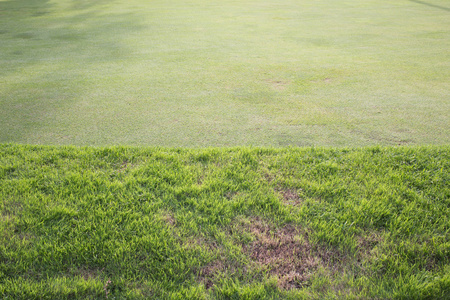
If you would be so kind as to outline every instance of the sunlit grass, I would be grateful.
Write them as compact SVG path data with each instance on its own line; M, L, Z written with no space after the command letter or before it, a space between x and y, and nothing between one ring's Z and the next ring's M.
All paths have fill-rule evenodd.
M268 0L109 1L35 0L0 1L0 142L39 144L109 145L114 144L189 147L254 145L259 146L339 146L437 144L449 144L450 36L449 4L444 0L415 1L369 0L278 1Z
M252 148L181 150L158 148L89 148L24 146L5 144L0 146L0 292L2 299L103 299L108 292L108 299L186 299L313 299L336 298L385 299L446 299L450 294L450 188L449 184L450 152L449 146L346 149L305 148L276 150Z

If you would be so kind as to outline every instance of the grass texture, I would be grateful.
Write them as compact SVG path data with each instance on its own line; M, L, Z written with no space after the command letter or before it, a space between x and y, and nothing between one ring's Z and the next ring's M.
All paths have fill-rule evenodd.
M450 146L374 147L356 149L292 148L268 149L261 148L183 149L112 147L107 148L55 146L32 146L1 144L0 152L0 298L6 299L342 299L448 299L450 295Z
M76 0L0 0L0 143L96 145L145 145L173 147L236 146L338 146L450 144L449 98L450 82L450 6L447 0L301 0L151 0Z

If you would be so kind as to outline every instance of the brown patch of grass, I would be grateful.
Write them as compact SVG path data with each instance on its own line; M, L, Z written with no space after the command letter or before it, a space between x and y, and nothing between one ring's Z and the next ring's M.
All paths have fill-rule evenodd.
M218 279L238 274L244 277L250 267L247 265L234 259L230 259L227 255L224 246L218 243L215 239L206 237L197 237L195 238L190 238L187 247L198 246L211 252L214 258L206 265L195 270L198 282L203 283L206 289L210 289L213 288ZM230 232L227 234L232 235L237 232Z
M357 237L358 248L365 252L370 251L379 243L382 241L381 233L372 231L373 232L365 232L365 234Z
M229 200L233 199L238 193L233 191L228 191L225 193L225 197Z
M13 200L7 203L6 200L2 210L1 211L0 216L7 217L11 217L15 216L18 212L22 211L22 205L20 202Z
M308 231L300 226L289 224L278 228L258 217L238 217L228 229L226 233L233 238L234 242L241 245L244 253L249 256L250 262L246 266L227 260L224 255L216 253L220 256L198 271L198 280L203 283L207 289L212 288L219 275L232 274L237 270L242 274L252 274L256 270L260 270L259 274L263 277L266 272L277 279L278 287L286 290L299 288L309 285L310 278L320 268L331 275L342 271L349 258L337 249L319 245L312 245L308 238ZM213 249L220 251L220 245ZM242 239L246 234L249 238ZM206 245L212 244L206 241Z
M162 215L162 219L169 227L173 227L176 226L176 219L169 213L167 212Z
M18 239L22 241L30 241L34 239L35 237L35 235L30 233L24 232L25 233L21 233L18 235Z
M282 200L284 204L288 205L297 206L301 204L302 204L302 200L299 196L297 191L290 189L277 189L276 191L282 196Z
M313 249L313 253L320 261L322 266L326 267L326 270L333 274L344 271L344 267L351 264L349 257L345 254L336 248L328 246L320 245L316 245Z
M226 263L225 263L221 260L218 259L211 262L206 266L201 269L200 269L198 278L200 282L201 282L205 285L206 289L209 289L213 287L215 278L216 278L218 274L224 272L226 269Z
M248 253L251 259L266 267L270 273L278 278L278 284L280 288L288 289L301 287L307 282L311 274L318 266L319 262L312 252L313 249L300 228L291 225L287 225L274 231L270 230L270 226L258 220L251 223L249 230L255 235L257 239L248 245L244 245L244 251Z
M242 280L247 279L248 274L249 270L256 270L260 269L255 263L245 264L240 263L234 260L228 258L222 253L219 257L215 259L210 262L205 266L201 268L197 271L197 275L198 281L204 284L206 289L213 288L216 282L221 278L233 276L237 276ZM255 280L261 279L256 272L253 276L253 280L257 277L259 278ZM259 275L263 275L260 272Z
M311 245L308 238L308 231L299 226L289 224L280 228L276 228L259 218L253 218L247 222L242 222L240 226L246 231L255 237L254 241L243 245L243 250L249 255L251 260L255 262L268 271L271 275L276 277L278 281L278 286L283 289L288 289L300 288L307 285L311 275L315 273L318 267L322 266L332 274L342 270L347 258L338 250L330 247Z
M268 171L264 171L263 176L266 181L270 184L275 178L275 175L272 174Z
M117 171L118 173L122 173L126 171L128 169L134 165L132 164L127 160L124 160L120 165Z
M358 261L360 261L368 258L374 254L374 249L377 245L383 241L383 240L382 236L380 232L372 231L367 231L363 234L358 236L357 239L357 255Z
M217 251L216 250L220 247L213 241L209 241L203 237L197 237L189 237L185 239L184 238L183 247L185 247L191 249L196 248L200 248L205 249L211 252Z
M93 269L86 267L82 267L75 270L75 274L81 277L85 280L94 279L98 278L102 270L97 269Z
M273 89L280 90L280 91L285 90L287 86L288 86L290 82L286 81L278 80L266 80L266 84L267 82Z

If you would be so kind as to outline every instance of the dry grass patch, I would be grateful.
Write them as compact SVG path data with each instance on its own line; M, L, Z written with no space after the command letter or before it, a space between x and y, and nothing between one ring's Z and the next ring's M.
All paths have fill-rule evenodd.
M130 169L134 166L132 163L127 160L124 160L123 162L118 165L117 166L117 173L123 173Z
M266 267L270 274L277 277L279 287L285 289L299 288L307 283L310 276L315 270L320 262L313 254L313 249L305 236L305 233L300 228L290 225L272 231L268 225L258 221L252 222L249 229L256 238L256 240L243 247L244 251L248 253L251 259Z
M271 275L277 278L279 287L286 290L298 288L309 285L309 279L317 270L321 266L326 269L331 274L342 269L344 259L344 255L336 249L322 246L312 245L308 238L308 231L297 225L288 224L280 228L278 228L258 218L252 218L238 225L244 233L248 233L255 238L251 241L242 245L244 251L250 258L254 262ZM293 196L291 192L287 194Z
M21 212L23 208L21 202L13 200L12 201L8 201L9 199L7 200L5 200L5 201L2 207L1 206L0 216L5 217L14 217L17 213Z
M172 227L176 226L176 220L170 213L166 212L164 212L161 217L164 223L170 227Z
M95 269L85 266L76 269L72 271L76 276L80 276L81 277L85 280L97 279L100 275L103 270Z
M380 243L383 241L382 233L381 232L373 231L368 231L363 234L357 237L358 252L362 254L366 254L372 252L375 247Z
M299 195L298 192L292 189L276 189L276 190L282 197L282 202L286 205L294 206L298 206L302 204L303 200Z
M214 286L214 282L218 275L226 271L227 269L227 264L223 261L218 259L211 262L207 265L201 269L199 271L198 277L198 281L204 284L206 289L210 289Z
M282 91L285 90L290 83L291 82L279 80L266 80L266 83L271 87L276 90Z

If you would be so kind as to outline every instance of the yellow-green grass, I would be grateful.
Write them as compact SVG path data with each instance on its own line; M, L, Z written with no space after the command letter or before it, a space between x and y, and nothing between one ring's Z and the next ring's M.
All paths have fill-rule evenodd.
M0 141L34 144L110 145L115 144L186 147L253 145L258 146L346 146L414 144L448 144L450 140L449 104L450 74L450 6L447 0L357 0L250 0L158 0L96 1L0 0Z
M262 148L184 149L114 147L106 148L36 146L1 144L0 149L0 299L106 299L183 299L449 299L450 292L450 146L405 147L266 149Z

